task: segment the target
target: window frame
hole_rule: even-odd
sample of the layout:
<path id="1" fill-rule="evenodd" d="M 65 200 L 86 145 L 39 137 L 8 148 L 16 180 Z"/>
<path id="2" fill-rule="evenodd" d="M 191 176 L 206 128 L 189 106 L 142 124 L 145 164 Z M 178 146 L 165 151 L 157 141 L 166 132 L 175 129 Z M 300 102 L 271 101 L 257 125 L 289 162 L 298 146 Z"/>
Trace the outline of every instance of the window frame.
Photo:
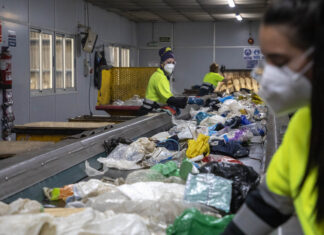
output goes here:
<path id="1" fill-rule="evenodd" d="M 54 33 L 55 37 L 54 50 L 55 54 L 54 59 L 55 63 L 54 68 L 54 75 L 55 79 L 54 83 L 55 87 L 55 93 L 67 93 L 74 92 L 77 90 L 76 71 L 76 39 L 75 35 L 57 32 Z M 63 88 L 57 88 L 56 85 L 56 66 L 57 68 L 56 61 L 56 36 L 61 36 L 63 39 L 63 54 L 62 52 L 63 69 L 62 74 L 63 72 Z M 65 59 L 65 46 L 66 46 L 65 42 L 66 38 L 74 39 L 73 40 L 73 47 L 72 51 L 73 55 L 72 63 L 73 61 L 72 72 L 72 82 L 74 86 L 66 88 L 66 71 L 65 66 L 66 68 Z"/>
<path id="2" fill-rule="evenodd" d="M 131 49 L 130 47 L 122 46 L 120 48 L 120 67 L 125 67 L 125 68 L 129 67 L 127 68 L 131 67 Z M 128 52 L 128 63 L 127 61 L 128 66 L 124 66 L 123 63 L 123 59 L 124 53 L 123 55 L 123 50 L 127 50 Z"/>
<path id="3" fill-rule="evenodd" d="M 34 27 L 30 27 L 29 30 L 29 83 L 30 95 L 33 96 L 51 95 L 60 94 L 73 93 L 77 91 L 76 66 L 76 35 L 69 33 L 63 33 L 56 31 L 48 30 Z M 40 34 L 47 34 L 51 35 L 51 49 L 50 53 L 51 67 L 51 83 L 52 87 L 49 89 L 42 89 L 42 82 L 43 84 L 42 75 L 42 46 L 41 35 L 40 39 L 38 52 L 39 56 L 39 89 L 31 89 L 31 75 L 32 69 L 31 67 L 32 63 L 30 58 L 31 56 L 31 32 L 35 32 Z M 63 41 L 63 51 L 62 55 L 64 59 L 64 68 L 65 66 L 65 39 L 69 38 L 73 40 L 72 48 L 73 58 L 71 61 L 73 63 L 72 68 L 72 81 L 73 87 L 66 88 L 66 75 L 64 71 L 64 76 L 63 81 L 64 85 L 63 88 L 57 88 L 56 85 L 56 36 L 62 36 L 64 40 Z"/>
<path id="4" fill-rule="evenodd" d="M 39 57 L 39 88 L 37 89 L 31 89 L 31 84 L 30 86 L 31 78 L 31 69 L 32 71 L 31 65 L 31 61 L 29 58 L 29 87 L 31 95 L 49 95 L 54 93 L 54 75 L 53 73 L 54 69 L 54 65 L 53 58 L 54 50 L 53 43 L 54 33 L 48 30 L 37 29 L 35 28 L 30 28 L 29 33 L 29 55 L 30 57 L 31 49 L 31 32 L 34 32 L 39 33 L 40 37 L 39 38 L 39 51 L 38 49 Z M 51 35 L 51 41 L 50 60 L 50 64 L 51 72 L 50 70 L 51 78 L 51 84 L 53 86 L 49 89 L 42 89 L 43 79 L 42 80 L 43 75 L 42 60 L 42 34 L 46 34 Z"/>

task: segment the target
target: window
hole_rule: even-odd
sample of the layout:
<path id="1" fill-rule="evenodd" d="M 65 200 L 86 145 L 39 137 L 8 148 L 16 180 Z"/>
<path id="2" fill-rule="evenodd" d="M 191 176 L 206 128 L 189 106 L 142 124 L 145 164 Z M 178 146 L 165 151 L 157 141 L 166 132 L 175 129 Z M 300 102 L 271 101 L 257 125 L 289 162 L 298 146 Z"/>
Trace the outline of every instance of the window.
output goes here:
<path id="1" fill-rule="evenodd" d="M 55 47 L 54 48 L 53 34 L 41 31 L 31 30 L 30 35 L 30 88 L 32 92 L 54 91 L 53 86 L 55 85 L 55 90 L 61 90 L 74 89 L 75 87 L 74 41 L 74 38 L 70 36 L 56 34 L 55 37 Z M 55 49 L 53 57 L 53 48 Z M 55 63 L 53 67 L 53 58 Z"/>
<path id="2" fill-rule="evenodd" d="M 53 87 L 53 76 L 52 71 L 53 73 L 52 52 L 52 34 L 34 31 L 31 31 L 30 34 L 30 90 L 37 90 L 41 91 L 46 90 L 51 90 Z"/>
<path id="3" fill-rule="evenodd" d="M 122 48 L 121 51 L 121 67 L 130 67 L 130 49 L 124 48 Z"/>
<path id="4" fill-rule="evenodd" d="M 112 61 L 110 62 L 112 62 L 112 66 L 117 67 L 121 66 L 120 65 L 119 60 L 119 47 L 113 46 L 109 46 L 110 57 Z"/>
<path id="5" fill-rule="evenodd" d="M 63 35 L 56 35 L 55 44 L 55 55 L 56 61 L 55 65 L 56 65 L 55 73 L 56 89 L 68 89 L 73 88 L 75 87 L 74 74 L 74 40 L 72 37 L 68 37 Z"/>

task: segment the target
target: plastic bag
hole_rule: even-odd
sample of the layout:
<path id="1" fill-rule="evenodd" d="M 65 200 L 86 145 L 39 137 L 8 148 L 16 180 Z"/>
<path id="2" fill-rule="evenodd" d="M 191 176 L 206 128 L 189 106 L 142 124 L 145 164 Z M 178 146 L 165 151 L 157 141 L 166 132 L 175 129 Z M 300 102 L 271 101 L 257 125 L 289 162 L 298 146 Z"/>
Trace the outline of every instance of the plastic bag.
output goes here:
<path id="1" fill-rule="evenodd" d="M 126 144 L 128 145 L 132 143 L 134 141 L 131 141 L 131 140 L 120 137 L 118 138 L 110 138 L 112 139 L 105 140 L 103 146 L 104 144 L 105 151 L 107 155 L 111 153 L 119 144 L 119 143 Z"/>
<path id="2" fill-rule="evenodd" d="M 0 203 L 0 216 L 18 214 L 37 213 L 42 211 L 43 210 L 43 206 L 38 202 L 34 200 L 20 198 L 8 204 L 1 202 Z"/>
<path id="3" fill-rule="evenodd" d="M 248 130 L 252 132 L 254 134 L 252 135 L 259 136 L 265 136 L 266 132 L 266 130 L 265 126 L 258 122 L 254 123 L 240 127 L 242 128 L 239 129 L 244 130 Z"/>
<path id="4" fill-rule="evenodd" d="M 225 126 L 227 126 L 233 129 L 238 128 L 241 124 L 241 118 L 237 116 L 229 119 L 225 122 Z"/>
<path id="5" fill-rule="evenodd" d="M 243 142 L 250 141 L 253 137 L 253 133 L 247 129 L 243 129 L 245 130 L 241 130 L 235 131 L 235 133 L 233 137 L 228 137 L 228 141 L 231 142 L 231 141 L 234 142 L 232 141 L 239 142 Z"/>
<path id="6" fill-rule="evenodd" d="M 39 213 L 37 214 L 31 214 L 2 216 L 0 218 L 0 227 L 1 229 L 0 234 L 3 235 L 52 235 L 57 234 L 54 226 L 50 225 L 54 217 L 45 213 Z"/>
<path id="7" fill-rule="evenodd" d="M 160 163 L 153 166 L 151 169 L 158 172 L 164 176 L 166 177 L 173 176 L 180 176 L 179 174 L 179 170 L 176 163 L 173 161 L 168 161 L 167 163 L 163 164 Z"/>
<path id="8" fill-rule="evenodd" d="M 136 141 L 130 144 L 131 145 L 120 144 L 109 154 L 107 158 L 98 158 L 97 161 L 103 163 L 106 167 L 110 168 L 125 169 L 137 169 L 142 168 L 137 163 L 142 160 L 145 156 L 154 152 L 155 148 L 155 143 L 147 138 L 141 138 Z"/>
<path id="9" fill-rule="evenodd" d="M 252 123 L 247 119 L 247 117 L 245 115 L 241 115 L 241 125 L 248 125 Z"/>
<path id="10" fill-rule="evenodd" d="M 243 147 L 239 142 L 231 142 L 225 143 L 225 141 L 218 141 L 217 145 L 211 145 L 210 149 L 211 153 L 216 154 L 221 154 L 230 156 L 236 158 L 248 157 L 249 155 L 249 150 L 247 147 Z"/>
<path id="11" fill-rule="evenodd" d="M 205 215 L 201 213 L 196 209 L 188 209 L 183 212 L 181 216 L 177 217 L 173 224 L 168 227 L 167 231 L 167 235 L 220 235 L 224 231 L 228 224 L 232 221 L 233 215 L 228 215 L 222 218 L 216 218 L 209 215 Z"/>
<path id="12" fill-rule="evenodd" d="M 190 174 L 189 173 L 186 185 L 184 200 L 190 202 L 201 203 L 221 210 L 229 213 L 231 200 L 232 192 L 232 181 L 221 177 L 216 176 L 212 174 L 200 174 L 196 175 Z"/>
<path id="13" fill-rule="evenodd" d="M 173 198 L 173 200 L 178 200 L 182 201 L 184 193 L 184 185 L 176 184 L 173 183 L 169 184 L 158 182 L 138 182 L 140 183 L 130 184 L 126 184 L 119 186 L 118 185 L 118 189 L 133 200 L 163 200 L 163 198 L 168 197 Z"/>
<path id="14" fill-rule="evenodd" d="M 142 160 L 145 154 L 140 148 L 136 148 L 139 146 L 132 146 L 123 144 L 119 144 L 107 157 L 109 159 L 124 160 L 137 162 L 141 160 Z"/>
<path id="15" fill-rule="evenodd" d="M 197 115 L 195 117 L 196 122 L 197 120 L 197 125 L 200 125 L 201 122 L 208 117 L 212 116 L 211 115 L 205 112 L 201 112 L 197 113 Z"/>
<path id="16" fill-rule="evenodd" d="M 173 135 L 177 135 L 179 139 L 179 140 L 183 140 L 195 138 L 195 136 L 196 124 L 187 121 L 179 122 L 179 124 L 177 119 L 177 125 L 173 127 L 169 130 L 169 134 L 173 136 Z"/>
<path id="17" fill-rule="evenodd" d="M 260 176 L 255 172 L 253 168 L 245 165 L 228 163 L 224 162 L 211 162 L 203 166 L 199 169 L 201 173 L 212 173 L 217 176 L 232 180 L 233 182 L 232 198 L 231 207 L 231 212 L 234 213 L 238 210 L 243 203 L 247 195 L 250 191 L 255 189 L 258 185 L 260 181 Z"/>
<path id="18" fill-rule="evenodd" d="M 175 135 L 163 141 L 161 141 L 156 144 L 158 148 L 159 147 L 164 147 L 169 150 L 172 151 L 180 151 L 180 148 L 179 139 L 177 135 Z"/>
<path id="19" fill-rule="evenodd" d="M 136 200 L 127 196 L 119 190 L 112 192 L 108 192 L 98 196 L 99 197 L 91 198 L 87 201 L 87 206 L 91 207 L 99 211 L 105 211 L 108 209 L 113 211 L 116 213 L 134 213 L 146 219 L 149 223 L 149 227 L 151 232 L 155 232 L 155 234 L 164 234 L 168 224 L 172 224 L 176 218 L 178 216 L 186 209 L 194 207 L 200 209 L 205 210 L 209 209 L 202 206 L 203 205 L 185 203 L 176 193 L 164 192 L 164 194 L 162 190 L 169 186 L 174 184 L 160 184 L 159 186 L 163 185 L 161 188 L 161 197 L 152 198 L 148 199 L 145 195 L 148 191 L 148 187 L 143 187 L 142 192 L 145 198 Z M 180 196 L 183 197 L 183 191 L 176 190 L 177 193 L 180 193 Z M 184 189 L 184 185 L 178 185 L 183 189 Z"/>
<path id="20" fill-rule="evenodd" d="M 114 104 L 112 105 L 117 106 L 123 106 L 124 105 L 124 101 L 118 99 L 112 103 Z"/>
<path id="21" fill-rule="evenodd" d="M 204 107 L 206 108 L 201 108 L 198 110 L 193 109 L 192 107 L 190 110 L 190 114 L 191 118 L 195 118 L 196 115 L 200 112 L 207 112 L 209 109 L 209 107 Z"/>
<path id="22" fill-rule="evenodd" d="M 91 208 L 87 208 L 80 213 L 76 213 L 66 217 L 61 217 L 53 219 L 53 223 L 56 227 L 56 235 L 71 235 L 86 234 L 99 235 L 103 234 L 112 235 L 118 234 L 127 235 L 131 234 L 134 235 L 148 235 L 152 233 L 149 229 L 150 224 L 146 220 L 140 216 L 135 214 L 116 214 L 112 211 L 108 211 L 102 212 L 94 210 Z"/>
<path id="23" fill-rule="evenodd" d="M 169 132 L 165 131 L 166 132 L 161 132 L 157 134 L 156 134 L 148 139 L 151 139 L 149 140 L 156 141 L 162 141 L 168 139 L 170 136 Z"/>
<path id="24" fill-rule="evenodd" d="M 126 184 L 131 184 L 139 182 L 147 182 L 151 181 L 162 182 L 166 179 L 166 177 L 156 170 L 149 169 L 147 170 L 138 170 L 133 172 L 129 174 L 128 175 L 125 181 Z"/>
<path id="25" fill-rule="evenodd" d="M 166 148 L 162 147 L 157 147 L 153 153 L 147 156 L 147 159 L 144 159 L 141 165 L 150 167 L 158 163 L 163 162 L 170 160 L 174 159 L 172 158 L 178 153 L 176 152 L 167 150 Z"/>
<path id="26" fill-rule="evenodd" d="M 238 114 L 240 114 L 240 110 L 244 109 L 243 108 L 243 107 L 238 101 L 231 99 L 227 100 L 226 100 L 218 111 L 221 114 L 225 113 L 229 111 L 229 112 L 234 113 L 235 113 L 237 117 Z"/>
<path id="27" fill-rule="evenodd" d="M 128 106 L 142 106 L 143 104 L 143 99 L 141 99 L 139 95 L 135 95 L 130 99 L 125 101 L 123 105 Z"/>
<path id="28" fill-rule="evenodd" d="M 209 137 L 202 134 L 199 134 L 197 140 L 189 140 L 188 143 L 188 148 L 186 152 L 187 157 L 189 158 L 193 158 L 197 156 L 202 154 L 207 155 L 209 155 L 210 151 L 208 140 L 209 140 Z"/>
<path id="29" fill-rule="evenodd" d="M 107 168 L 104 164 L 102 171 L 98 171 L 98 170 L 90 166 L 89 162 L 87 161 L 85 161 L 85 171 L 88 176 L 91 177 L 104 175 L 108 170 L 110 168 Z"/>
<path id="30" fill-rule="evenodd" d="M 225 118 L 219 115 L 215 115 L 208 117 L 202 121 L 201 121 L 200 125 L 203 126 L 212 126 L 216 124 L 224 124 L 226 120 Z"/>

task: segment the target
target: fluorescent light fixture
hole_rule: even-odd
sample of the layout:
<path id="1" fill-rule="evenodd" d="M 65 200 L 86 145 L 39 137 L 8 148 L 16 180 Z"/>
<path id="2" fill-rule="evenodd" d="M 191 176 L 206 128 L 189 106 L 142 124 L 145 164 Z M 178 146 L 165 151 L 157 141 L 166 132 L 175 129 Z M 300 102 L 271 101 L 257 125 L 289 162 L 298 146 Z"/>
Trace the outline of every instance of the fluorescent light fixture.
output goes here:
<path id="1" fill-rule="evenodd" d="M 232 8 L 236 7 L 235 6 L 234 0 L 228 0 L 228 5 Z"/>
<path id="2" fill-rule="evenodd" d="M 240 14 L 236 14 L 236 18 L 238 21 L 242 21 L 243 19 L 241 15 Z"/>

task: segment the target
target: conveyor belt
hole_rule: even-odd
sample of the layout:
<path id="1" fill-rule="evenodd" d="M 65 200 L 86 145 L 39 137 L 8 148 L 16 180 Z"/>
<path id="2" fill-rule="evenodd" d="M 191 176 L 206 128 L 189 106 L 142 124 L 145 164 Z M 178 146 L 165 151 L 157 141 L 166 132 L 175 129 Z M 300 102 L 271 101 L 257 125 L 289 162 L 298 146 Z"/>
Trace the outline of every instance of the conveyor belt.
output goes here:
<path id="1" fill-rule="evenodd" d="M 125 137 L 133 139 L 144 136 L 151 136 L 159 132 L 167 130 L 172 126 L 172 117 L 165 113 L 159 113 L 157 114 L 151 114 L 133 119 L 120 124 L 90 131 L 74 136 L 74 139 L 70 139 L 59 142 L 54 146 L 50 146 L 38 151 L 17 155 L 11 158 L 1 161 L 0 170 L 0 200 L 7 202 L 12 201 L 20 197 L 26 197 L 41 201 L 43 198 L 41 187 L 56 187 L 78 182 L 87 176 L 84 171 L 84 161 L 89 160 L 90 164 L 99 170 L 99 164 L 95 162 L 97 158 L 104 156 L 104 152 L 103 141 L 110 138 L 117 137 Z M 189 113 L 186 109 L 180 118 L 184 119 L 189 118 Z"/>

